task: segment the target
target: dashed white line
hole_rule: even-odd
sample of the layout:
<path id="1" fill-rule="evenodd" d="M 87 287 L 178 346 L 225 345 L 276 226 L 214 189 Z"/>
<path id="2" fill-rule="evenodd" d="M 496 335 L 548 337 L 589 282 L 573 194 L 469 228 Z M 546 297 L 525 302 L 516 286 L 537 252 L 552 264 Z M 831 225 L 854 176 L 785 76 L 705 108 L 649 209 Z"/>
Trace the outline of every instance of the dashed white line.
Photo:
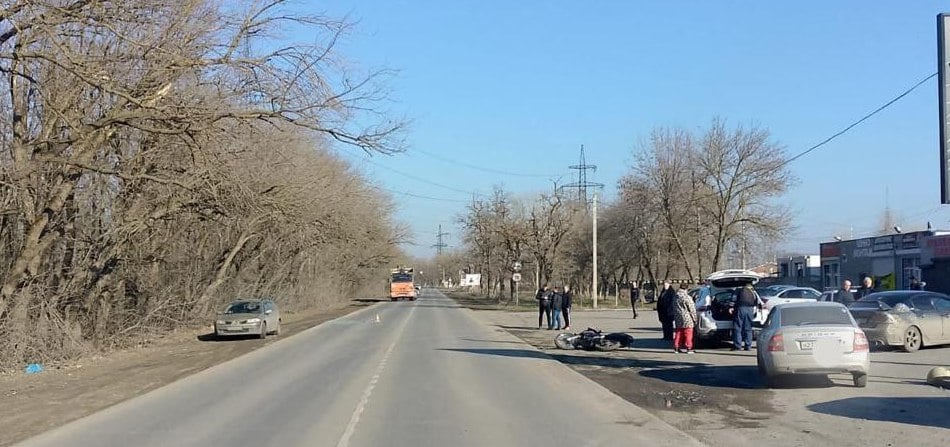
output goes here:
<path id="1" fill-rule="evenodd" d="M 345 430 L 336 447 L 348 447 L 350 439 L 354 433 L 363 412 L 368 404 L 373 391 L 380 378 L 390 356 L 406 327 L 416 308 L 414 305 L 409 314 L 402 324 L 394 340 L 385 352 L 368 385 L 362 394 L 360 401 L 355 409 Z"/>

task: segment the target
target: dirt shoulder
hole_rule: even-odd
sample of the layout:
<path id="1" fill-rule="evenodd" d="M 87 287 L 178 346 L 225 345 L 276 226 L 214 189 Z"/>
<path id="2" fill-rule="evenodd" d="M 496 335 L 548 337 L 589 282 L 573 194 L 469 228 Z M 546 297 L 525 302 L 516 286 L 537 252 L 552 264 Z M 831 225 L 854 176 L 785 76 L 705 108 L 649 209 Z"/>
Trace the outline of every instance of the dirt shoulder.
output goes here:
<path id="1" fill-rule="evenodd" d="M 21 371 L 0 376 L 0 428 L 0 446 L 6 446 L 62 425 L 247 353 L 325 322 L 374 304 L 376 300 L 359 300 L 346 307 L 330 310 L 314 310 L 284 315 L 280 336 L 261 340 L 253 338 L 238 338 L 219 341 L 212 336 L 210 327 L 180 331 L 163 336 L 147 346 L 81 359 L 61 367 L 52 367 L 38 374 L 26 375 Z"/>

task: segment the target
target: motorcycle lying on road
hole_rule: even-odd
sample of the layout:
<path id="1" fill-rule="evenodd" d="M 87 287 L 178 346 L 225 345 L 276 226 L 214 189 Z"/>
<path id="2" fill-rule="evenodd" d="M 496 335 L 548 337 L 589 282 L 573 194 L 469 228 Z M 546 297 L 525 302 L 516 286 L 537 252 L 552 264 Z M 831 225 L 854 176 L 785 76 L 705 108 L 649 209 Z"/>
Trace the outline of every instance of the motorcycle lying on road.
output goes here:
<path id="1" fill-rule="evenodd" d="M 633 337 L 625 333 L 610 333 L 604 334 L 601 330 L 594 328 L 589 328 L 579 333 L 562 333 L 557 335 L 555 339 L 555 344 L 558 348 L 570 350 L 577 349 L 603 351 L 611 351 L 623 347 L 631 347 L 633 344 Z"/>

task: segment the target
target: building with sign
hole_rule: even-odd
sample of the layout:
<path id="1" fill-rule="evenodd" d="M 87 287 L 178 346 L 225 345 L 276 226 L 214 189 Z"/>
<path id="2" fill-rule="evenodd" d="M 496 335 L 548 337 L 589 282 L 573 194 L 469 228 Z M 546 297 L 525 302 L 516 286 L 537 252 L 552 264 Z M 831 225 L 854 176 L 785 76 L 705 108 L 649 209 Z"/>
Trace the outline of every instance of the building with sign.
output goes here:
<path id="1" fill-rule="evenodd" d="M 826 289 L 837 289 L 844 279 L 850 279 L 857 288 L 864 277 L 872 277 L 878 290 L 908 289 L 912 278 L 917 278 L 927 283 L 927 289 L 938 291 L 950 291 L 950 279 L 946 278 L 950 268 L 950 232 L 930 231 L 918 231 L 851 240 L 845 240 L 820 244 L 822 286 Z"/>

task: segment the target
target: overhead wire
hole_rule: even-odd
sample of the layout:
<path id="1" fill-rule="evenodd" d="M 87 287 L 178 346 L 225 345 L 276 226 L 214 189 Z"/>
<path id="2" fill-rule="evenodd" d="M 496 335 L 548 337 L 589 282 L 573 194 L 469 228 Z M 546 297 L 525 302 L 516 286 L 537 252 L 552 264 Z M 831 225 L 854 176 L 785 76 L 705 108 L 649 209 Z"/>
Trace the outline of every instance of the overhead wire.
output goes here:
<path id="1" fill-rule="evenodd" d="M 417 152 L 437 160 L 447 163 L 461 166 L 475 170 L 494 174 L 518 177 L 547 178 L 552 177 L 552 174 L 540 174 L 518 173 L 480 166 L 472 164 L 459 160 L 451 159 L 444 157 L 419 149 L 413 149 L 412 152 Z"/>
<path id="2" fill-rule="evenodd" d="M 926 82 L 939 74 L 936 72 L 919 81 L 915 84 L 884 104 L 841 130 L 818 143 L 779 164 L 774 170 L 777 170 L 836 139 L 875 115 L 889 107 L 915 90 Z"/>

